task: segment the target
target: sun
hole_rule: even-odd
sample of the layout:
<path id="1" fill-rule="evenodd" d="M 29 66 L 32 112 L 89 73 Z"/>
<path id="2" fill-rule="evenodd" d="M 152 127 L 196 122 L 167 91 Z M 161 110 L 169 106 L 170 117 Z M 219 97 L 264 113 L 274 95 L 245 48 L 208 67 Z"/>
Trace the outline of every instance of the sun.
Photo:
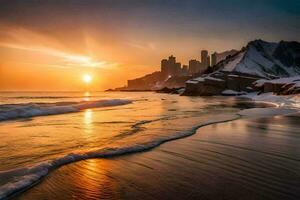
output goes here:
<path id="1" fill-rule="evenodd" d="M 92 79 L 92 76 L 88 74 L 84 74 L 82 78 L 83 82 L 85 82 L 87 84 L 91 83 Z"/>

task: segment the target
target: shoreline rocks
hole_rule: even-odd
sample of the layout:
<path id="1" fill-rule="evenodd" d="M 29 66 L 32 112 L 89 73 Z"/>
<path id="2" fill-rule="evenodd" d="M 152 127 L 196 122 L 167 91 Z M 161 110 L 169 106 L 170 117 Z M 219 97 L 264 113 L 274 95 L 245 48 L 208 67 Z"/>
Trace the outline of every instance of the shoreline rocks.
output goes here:
<path id="1" fill-rule="evenodd" d="M 256 81 L 254 84 L 254 87 L 261 93 L 266 93 L 271 92 L 278 95 L 283 95 L 300 94 L 300 76 L 294 76 L 296 77 L 285 78 L 270 80 L 264 80 L 264 79 Z"/>
<path id="2" fill-rule="evenodd" d="M 252 87 L 254 82 L 260 79 L 259 77 L 250 75 L 246 75 L 241 73 L 231 73 L 221 72 L 217 72 L 206 76 L 190 80 L 186 82 L 186 87 L 185 91 L 182 95 L 189 96 L 205 96 L 222 95 L 223 91 L 228 90 L 234 91 L 238 94 L 243 94 L 246 92 L 251 92 L 255 90 Z"/>

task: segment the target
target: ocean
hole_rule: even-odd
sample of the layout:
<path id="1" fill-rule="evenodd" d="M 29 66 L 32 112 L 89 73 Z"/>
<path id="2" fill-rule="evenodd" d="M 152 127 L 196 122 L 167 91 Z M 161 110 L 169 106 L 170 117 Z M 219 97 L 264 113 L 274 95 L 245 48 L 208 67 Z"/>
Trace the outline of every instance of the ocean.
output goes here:
<path id="1" fill-rule="evenodd" d="M 146 92 L 13 92 L 0 92 L 0 99 L 0 195 L 0 199 L 20 193 L 34 185 L 60 167 L 79 161 L 97 158 L 108 158 L 146 151 L 159 146 L 164 143 L 195 134 L 198 129 L 204 126 L 233 121 L 242 118 L 240 111 L 253 108 L 263 108 L 271 106 L 263 103 L 255 103 L 244 98 L 228 97 L 188 97 L 175 95 Z"/>

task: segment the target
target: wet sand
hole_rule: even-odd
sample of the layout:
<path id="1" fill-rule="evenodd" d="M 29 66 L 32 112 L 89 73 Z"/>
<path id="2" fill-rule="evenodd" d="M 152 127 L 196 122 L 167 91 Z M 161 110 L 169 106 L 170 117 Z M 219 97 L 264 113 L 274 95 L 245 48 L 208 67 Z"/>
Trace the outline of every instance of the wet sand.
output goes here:
<path id="1" fill-rule="evenodd" d="M 278 116 L 270 118 L 244 119 L 207 126 L 199 129 L 195 135 L 185 138 L 166 143 L 150 151 L 117 157 L 101 159 L 89 159 L 64 166 L 52 172 L 38 184 L 24 193 L 16 197 L 16 199 L 135 199 L 224 199 L 232 200 L 237 199 L 245 200 L 250 199 L 300 199 L 300 114 L 291 116 Z"/>

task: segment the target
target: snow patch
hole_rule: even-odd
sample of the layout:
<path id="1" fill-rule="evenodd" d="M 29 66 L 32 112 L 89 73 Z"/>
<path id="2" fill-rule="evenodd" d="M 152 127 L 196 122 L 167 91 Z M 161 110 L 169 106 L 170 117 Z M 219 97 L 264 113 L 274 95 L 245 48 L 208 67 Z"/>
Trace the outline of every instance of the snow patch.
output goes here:
<path id="1" fill-rule="evenodd" d="M 236 67 L 242 60 L 245 54 L 245 52 L 240 52 L 242 53 L 239 53 L 235 59 L 226 64 L 222 70 L 225 71 L 234 71 Z"/>
<path id="2" fill-rule="evenodd" d="M 222 93 L 222 95 L 235 96 L 241 95 L 245 95 L 247 93 L 245 92 L 240 92 L 233 90 L 224 90 Z"/>
<path id="3" fill-rule="evenodd" d="M 262 102 L 274 104 L 275 106 L 280 107 L 295 108 L 299 109 L 300 107 L 300 95 L 287 95 L 281 96 L 275 95 L 272 93 L 265 93 L 258 95 L 256 94 L 258 93 L 251 93 L 241 96 L 244 97 L 249 98 L 251 99 L 258 102 Z"/>
<path id="4" fill-rule="evenodd" d="M 209 76 L 208 76 L 203 79 L 207 80 L 218 81 L 222 82 L 225 80 L 216 78 Z"/>
<path id="5" fill-rule="evenodd" d="M 268 117 L 280 115 L 286 115 L 293 114 L 299 112 L 297 109 L 288 108 L 280 107 L 277 107 L 273 108 L 255 108 L 243 110 L 239 112 L 240 115 L 248 117 Z"/>
<path id="6" fill-rule="evenodd" d="M 255 82 L 254 84 L 257 86 L 261 86 L 265 83 L 272 83 L 277 84 L 275 83 L 282 84 L 288 84 L 293 83 L 297 84 L 300 83 L 300 76 L 292 76 L 294 77 L 283 78 L 275 79 L 271 80 L 261 79 Z"/>

